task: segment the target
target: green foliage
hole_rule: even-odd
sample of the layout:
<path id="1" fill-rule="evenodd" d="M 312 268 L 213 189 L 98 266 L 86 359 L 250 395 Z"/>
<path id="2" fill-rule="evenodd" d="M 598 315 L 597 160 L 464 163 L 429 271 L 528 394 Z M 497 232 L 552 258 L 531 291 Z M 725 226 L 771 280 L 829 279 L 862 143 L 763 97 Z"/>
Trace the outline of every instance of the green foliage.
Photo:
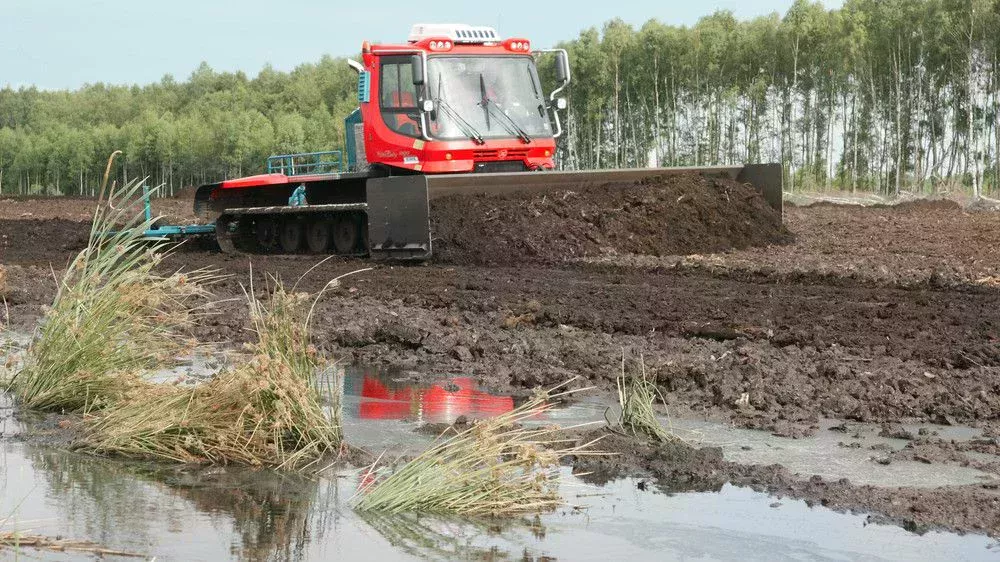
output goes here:
<path id="1" fill-rule="evenodd" d="M 191 388 L 166 387 L 147 383 L 133 389 L 115 406 L 89 420 L 77 448 L 99 454 L 187 463 L 237 464 L 286 470 L 304 470 L 314 466 L 325 454 L 336 451 L 341 441 L 340 404 L 341 381 L 335 376 L 330 386 L 332 416 L 328 416 L 321 402 L 317 376 L 326 363 L 309 342 L 306 308 L 309 302 L 307 295 L 287 293 L 278 282 L 265 303 L 247 293 L 249 312 L 257 338 L 246 363 L 220 373 L 207 383 Z"/>
<path id="2" fill-rule="evenodd" d="M 99 164 L 114 148 L 123 148 L 124 158 L 117 177 L 121 183 L 136 177 L 149 177 L 153 183 L 163 183 L 166 195 L 184 186 L 262 171 L 266 156 L 280 152 L 299 152 L 338 149 L 343 145 L 343 120 L 356 104 L 356 73 L 341 59 L 325 57 L 315 64 L 305 64 L 288 73 L 266 68 L 253 80 L 242 73 L 217 73 L 204 63 L 183 83 L 166 75 L 160 82 L 141 87 L 92 84 L 75 91 L 40 91 L 34 88 L 0 89 L 0 194 L 96 194 L 104 168 Z"/>
<path id="3" fill-rule="evenodd" d="M 1000 3 L 996 0 L 848 0 L 841 9 L 826 10 L 820 3 L 797 0 L 786 12 L 738 22 L 729 11 L 706 16 L 690 27 L 667 25 L 652 19 L 636 30 L 616 19 L 599 31 L 594 27 L 562 45 L 570 51 L 574 81 L 569 90 L 568 141 L 560 144 L 561 163 L 568 168 L 637 167 L 653 162 L 663 165 L 737 165 L 747 162 L 781 161 L 786 167 L 786 189 L 847 188 L 892 193 L 915 186 L 944 186 L 961 177 L 969 189 L 997 189 L 1000 172 L 1000 50 Z M 541 68 L 551 85 L 552 71 Z"/>
<path id="4" fill-rule="evenodd" d="M 664 442 L 674 440 L 673 434 L 658 420 L 654 406 L 656 399 L 662 397 L 654 381 L 648 378 L 644 363 L 641 358 L 637 369 L 629 376 L 626 371 L 625 358 L 623 354 L 621 375 L 616 379 L 619 401 L 620 411 L 617 428 L 638 435 L 644 435 Z"/>

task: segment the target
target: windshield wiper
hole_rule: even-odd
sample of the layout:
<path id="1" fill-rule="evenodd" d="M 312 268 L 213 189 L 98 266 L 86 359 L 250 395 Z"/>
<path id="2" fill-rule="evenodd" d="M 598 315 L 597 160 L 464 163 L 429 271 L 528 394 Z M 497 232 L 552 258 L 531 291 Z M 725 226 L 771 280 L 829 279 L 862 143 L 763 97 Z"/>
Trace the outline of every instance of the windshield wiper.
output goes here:
<path id="1" fill-rule="evenodd" d="M 440 98 L 434 100 L 436 105 L 447 113 L 450 119 L 455 122 L 465 135 L 479 145 L 484 145 L 486 142 L 481 133 L 471 124 L 465 119 L 446 101 Z"/>
<path id="2" fill-rule="evenodd" d="M 505 127 L 509 132 L 516 135 L 520 140 L 526 144 L 530 144 L 533 140 L 524 129 L 518 125 L 516 121 L 504 112 L 503 108 L 495 101 L 484 97 L 484 102 L 487 108 L 491 107 L 491 106 L 496 108 L 495 114 L 497 114 L 504 118 L 507 124 Z"/>
<path id="3" fill-rule="evenodd" d="M 484 77 L 482 73 L 480 73 L 479 80 L 480 84 L 481 96 L 481 101 L 480 105 L 483 107 L 484 115 L 485 122 L 488 130 L 492 129 L 490 121 L 490 113 L 488 107 L 487 101 L 488 99 Z"/>
<path id="4" fill-rule="evenodd" d="M 489 118 L 491 106 L 495 107 L 498 113 L 505 119 L 506 123 L 504 127 L 508 132 L 516 135 L 520 140 L 526 144 L 530 143 L 532 139 L 510 116 L 506 114 L 496 101 L 490 99 L 487 93 L 484 76 L 480 73 L 480 80 L 481 100 L 480 104 L 483 108 L 488 129 L 490 122 Z"/>
<path id="5" fill-rule="evenodd" d="M 485 145 L 485 141 L 481 133 L 470 123 L 465 119 L 446 101 L 442 98 L 443 82 L 443 74 L 439 74 L 438 79 L 438 88 L 437 97 L 434 99 L 435 105 L 445 111 L 448 115 L 458 126 L 461 131 L 465 135 L 478 145 Z"/>

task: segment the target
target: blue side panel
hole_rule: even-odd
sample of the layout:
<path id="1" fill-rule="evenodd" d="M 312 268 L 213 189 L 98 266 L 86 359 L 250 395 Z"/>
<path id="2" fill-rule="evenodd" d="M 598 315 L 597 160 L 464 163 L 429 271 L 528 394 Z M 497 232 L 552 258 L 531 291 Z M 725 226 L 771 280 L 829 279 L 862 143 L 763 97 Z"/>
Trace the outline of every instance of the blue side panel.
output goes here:
<path id="1" fill-rule="evenodd" d="M 213 223 L 208 225 L 166 225 L 144 231 L 143 236 L 147 238 L 177 238 L 191 236 L 199 236 L 215 234 L 216 228 Z"/>
<path id="2" fill-rule="evenodd" d="M 358 99 L 359 103 L 368 103 L 370 100 L 370 74 L 367 70 L 359 73 L 358 84 Z"/>
<path id="3" fill-rule="evenodd" d="M 362 127 L 357 126 L 363 123 L 363 119 L 360 109 L 355 109 L 345 120 L 345 149 L 348 171 L 357 171 L 364 166 L 359 166 L 359 150 L 363 160 L 365 156 L 363 152 L 363 138 L 358 139 L 358 133 L 363 134 Z"/>

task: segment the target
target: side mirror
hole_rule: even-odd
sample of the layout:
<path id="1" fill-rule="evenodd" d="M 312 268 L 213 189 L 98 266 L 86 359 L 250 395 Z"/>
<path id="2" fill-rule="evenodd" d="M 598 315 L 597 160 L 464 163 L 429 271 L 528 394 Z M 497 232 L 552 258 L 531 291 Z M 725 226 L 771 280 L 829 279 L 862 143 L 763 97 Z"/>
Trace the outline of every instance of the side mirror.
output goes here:
<path id="1" fill-rule="evenodd" d="M 423 58 L 419 55 L 412 55 L 411 59 L 412 75 L 412 81 L 415 86 L 422 86 L 425 82 L 425 71 Z"/>
<path id="2" fill-rule="evenodd" d="M 565 52 L 559 51 L 561 52 L 556 53 L 555 70 L 556 77 L 559 83 L 566 83 L 569 78 L 569 67 L 567 57 Z"/>

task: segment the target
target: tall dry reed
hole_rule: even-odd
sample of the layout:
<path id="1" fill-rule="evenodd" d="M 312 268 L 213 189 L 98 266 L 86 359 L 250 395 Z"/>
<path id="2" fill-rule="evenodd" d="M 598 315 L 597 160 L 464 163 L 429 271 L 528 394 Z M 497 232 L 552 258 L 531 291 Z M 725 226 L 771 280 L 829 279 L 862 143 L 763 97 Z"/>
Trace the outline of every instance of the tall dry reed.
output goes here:
<path id="1" fill-rule="evenodd" d="M 118 401 L 138 384 L 138 371 L 167 363 L 193 344 L 182 332 L 193 323 L 198 310 L 196 300 L 207 295 L 203 287 L 214 279 L 209 271 L 161 275 L 155 270 L 171 247 L 167 241 L 150 241 L 142 234 L 153 223 L 144 219 L 142 211 L 128 202 L 136 200 L 143 181 L 135 181 L 100 201 L 95 211 L 87 247 L 74 258 L 59 282 L 56 296 L 27 352 L 23 366 L 12 378 L 10 388 L 25 408 L 45 411 L 78 412 L 103 408 Z"/>
<path id="2" fill-rule="evenodd" d="M 617 424 L 621 430 L 627 431 L 635 435 L 643 435 L 665 442 L 676 438 L 657 418 L 655 403 L 658 397 L 665 402 L 655 383 L 647 374 L 644 361 L 640 358 L 638 365 L 631 374 L 627 373 L 624 353 L 622 359 L 621 375 L 616 379 L 620 410 L 619 418 Z"/>

